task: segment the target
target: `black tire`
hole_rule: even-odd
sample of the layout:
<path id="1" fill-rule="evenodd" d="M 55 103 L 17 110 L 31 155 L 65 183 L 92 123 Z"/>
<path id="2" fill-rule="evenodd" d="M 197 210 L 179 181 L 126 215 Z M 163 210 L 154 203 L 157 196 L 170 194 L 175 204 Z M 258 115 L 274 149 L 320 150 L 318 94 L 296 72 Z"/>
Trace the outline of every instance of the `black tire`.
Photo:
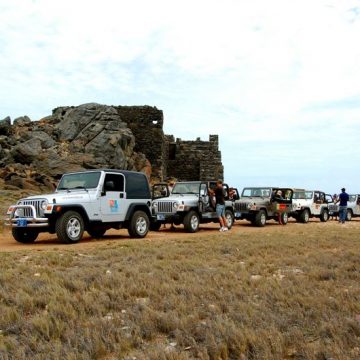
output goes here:
<path id="1" fill-rule="evenodd" d="M 264 210 L 261 210 L 257 213 L 256 214 L 253 223 L 254 225 L 258 227 L 262 227 L 265 226 L 266 222 L 266 214 Z"/>
<path id="2" fill-rule="evenodd" d="M 352 211 L 349 209 L 348 208 L 346 215 L 346 221 L 351 221 L 352 219 Z"/>
<path id="3" fill-rule="evenodd" d="M 162 223 L 158 222 L 151 222 L 150 225 L 150 231 L 159 231 L 161 227 Z"/>
<path id="4" fill-rule="evenodd" d="M 280 214 L 280 224 L 285 225 L 287 225 L 288 221 L 288 213 L 286 212 L 284 212 Z"/>
<path id="5" fill-rule="evenodd" d="M 81 240 L 84 232 L 84 221 L 82 217 L 78 212 L 74 211 L 68 211 L 63 214 L 57 219 L 55 227 L 56 233 L 58 238 L 61 242 L 70 244 L 71 243 L 76 243 Z"/>
<path id="6" fill-rule="evenodd" d="M 93 227 L 95 228 L 91 228 L 87 229 L 88 234 L 93 238 L 102 238 L 106 232 L 107 230 L 106 228 L 102 227 Z"/>
<path id="7" fill-rule="evenodd" d="M 128 231 L 129 235 L 133 238 L 144 238 L 147 234 L 149 230 L 150 221 L 149 220 L 148 215 L 143 211 L 139 210 L 134 212 L 130 220 Z"/>
<path id="8" fill-rule="evenodd" d="M 308 209 L 304 209 L 300 214 L 299 219 L 301 223 L 308 223 L 310 218 L 310 213 Z"/>
<path id="9" fill-rule="evenodd" d="M 192 233 L 196 232 L 199 230 L 199 226 L 200 222 L 199 215 L 194 211 L 189 211 L 185 216 L 183 221 L 185 230 Z"/>
<path id="10" fill-rule="evenodd" d="M 26 228 L 13 228 L 12 230 L 12 234 L 14 238 L 17 242 L 24 243 L 33 243 L 37 239 L 39 232 L 36 230 L 34 230 Z"/>
<path id="11" fill-rule="evenodd" d="M 228 229 L 231 229 L 233 225 L 234 221 L 234 215 L 232 211 L 228 209 L 226 210 L 225 211 L 225 216 L 226 222 L 225 226 L 226 225 Z"/>
<path id="12" fill-rule="evenodd" d="M 329 214 L 328 210 L 324 209 L 322 213 L 320 214 L 320 218 L 321 222 L 327 222 L 329 219 Z"/>

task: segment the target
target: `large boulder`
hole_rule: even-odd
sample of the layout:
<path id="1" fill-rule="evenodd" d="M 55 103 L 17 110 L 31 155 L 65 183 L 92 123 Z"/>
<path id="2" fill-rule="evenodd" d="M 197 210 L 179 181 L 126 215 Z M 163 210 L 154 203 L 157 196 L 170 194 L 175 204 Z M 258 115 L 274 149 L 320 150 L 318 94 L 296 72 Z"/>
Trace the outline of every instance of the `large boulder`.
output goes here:
<path id="1" fill-rule="evenodd" d="M 38 156 L 42 150 L 41 143 L 42 142 L 38 139 L 34 138 L 22 143 L 21 143 L 15 146 L 10 152 L 11 155 L 14 161 L 23 164 L 29 164 L 33 162 Z"/>
<path id="2" fill-rule="evenodd" d="M 14 123 L 12 123 L 16 126 L 25 126 L 30 124 L 31 123 L 31 119 L 27 116 L 21 116 L 23 117 L 19 117 L 15 119 L 14 118 Z"/>
<path id="3" fill-rule="evenodd" d="M 8 136 L 11 132 L 11 120 L 9 116 L 0 121 L 0 135 L 4 135 Z"/>

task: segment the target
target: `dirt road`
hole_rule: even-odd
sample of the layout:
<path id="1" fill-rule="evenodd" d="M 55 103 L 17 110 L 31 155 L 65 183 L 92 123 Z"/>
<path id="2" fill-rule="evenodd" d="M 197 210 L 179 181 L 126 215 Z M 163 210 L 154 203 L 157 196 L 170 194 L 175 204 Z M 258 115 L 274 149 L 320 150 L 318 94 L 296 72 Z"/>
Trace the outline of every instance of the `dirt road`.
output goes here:
<path id="1" fill-rule="evenodd" d="M 24 251 L 31 250 L 39 251 L 64 249 L 88 249 L 93 247 L 106 246 L 111 244 L 115 241 L 130 240 L 127 230 L 109 230 L 102 239 L 92 239 L 85 231 L 83 239 L 79 243 L 71 245 L 59 243 L 55 234 L 41 233 L 35 243 L 31 244 L 22 244 L 15 241 L 12 236 L 10 230 L 6 229 L 0 233 L 0 252 Z M 347 228 L 360 228 L 360 220 L 353 220 L 343 225 L 338 224 L 337 221 L 330 221 L 323 223 L 317 220 L 312 220 L 307 224 L 301 224 L 291 221 L 285 227 L 273 221 L 269 221 L 265 227 L 261 228 L 251 226 L 250 223 L 245 221 L 237 221 L 229 232 L 229 234 L 239 234 L 240 237 L 242 234 L 265 233 L 263 234 L 289 233 L 293 231 L 303 231 L 307 228 L 320 227 L 324 229 L 334 229 L 342 227 Z M 174 231 L 170 230 L 170 225 L 157 232 L 149 232 L 146 238 L 141 240 L 135 239 L 132 241 L 145 241 L 178 239 L 182 237 L 191 238 L 195 238 L 200 235 L 210 234 L 219 234 L 217 224 L 203 224 L 198 233 L 186 233 L 181 226 L 177 227 Z M 227 236 L 227 233 L 222 233 L 221 236 Z"/>

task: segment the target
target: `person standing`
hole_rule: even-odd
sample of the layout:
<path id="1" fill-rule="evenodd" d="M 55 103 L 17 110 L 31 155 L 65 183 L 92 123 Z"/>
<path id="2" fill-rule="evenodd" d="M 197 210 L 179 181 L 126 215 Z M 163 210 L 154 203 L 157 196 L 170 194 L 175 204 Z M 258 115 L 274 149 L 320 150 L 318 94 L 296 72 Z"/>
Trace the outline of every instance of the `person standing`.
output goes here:
<path id="1" fill-rule="evenodd" d="M 346 219 L 347 211 L 347 203 L 349 200 L 349 196 L 346 192 L 345 188 L 342 188 L 341 191 L 342 191 L 339 195 L 337 202 L 339 202 L 339 223 L 340 223 L 344 224 Z"/>
<path id="2" fill-rule="evenodd" d="M 217 180 L 216 187 L 214 193 L 216 201 L 216 212 L 219 219 L 220 225 L 221 226 L 219 230 L 220 231 L 228 231 L 228 227 L 226 226 L 225 209 L 225 202 L 223 184 L 221 180 Z"/>

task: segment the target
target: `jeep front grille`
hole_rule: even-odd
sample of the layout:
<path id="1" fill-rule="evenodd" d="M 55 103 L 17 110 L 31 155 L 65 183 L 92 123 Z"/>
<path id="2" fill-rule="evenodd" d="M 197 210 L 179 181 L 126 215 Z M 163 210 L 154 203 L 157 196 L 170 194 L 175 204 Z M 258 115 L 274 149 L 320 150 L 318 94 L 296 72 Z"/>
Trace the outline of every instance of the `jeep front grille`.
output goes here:
<path id="1" fill-rule="evenodd" d="M 169 201 L 160 201 L 162 202 L 158 202 L 157 211 L 159 213 L 173 213 L 173 202 Z"/>
<path id="2" fill-rule="evenodd" d="M 20 212 L 20 217 L 42 217 L 44 216 L 44 212 L 41 208 L 41 204 L 43 200 L 23 200 L 21 203 L 21 205 L 30 205 L 34 206 L 36 210 L 36 214 L 32 214 L 32 209 L 30 208 L 19 209 L 18 212 Z"/>
<path id="3" fill-rule="evenodd" d="M 248 211 L 248 203 L 243 203 L 245 202 L 240 203 L 236 202 L 235 205 L 235 210 L 241 212 Z"/>

